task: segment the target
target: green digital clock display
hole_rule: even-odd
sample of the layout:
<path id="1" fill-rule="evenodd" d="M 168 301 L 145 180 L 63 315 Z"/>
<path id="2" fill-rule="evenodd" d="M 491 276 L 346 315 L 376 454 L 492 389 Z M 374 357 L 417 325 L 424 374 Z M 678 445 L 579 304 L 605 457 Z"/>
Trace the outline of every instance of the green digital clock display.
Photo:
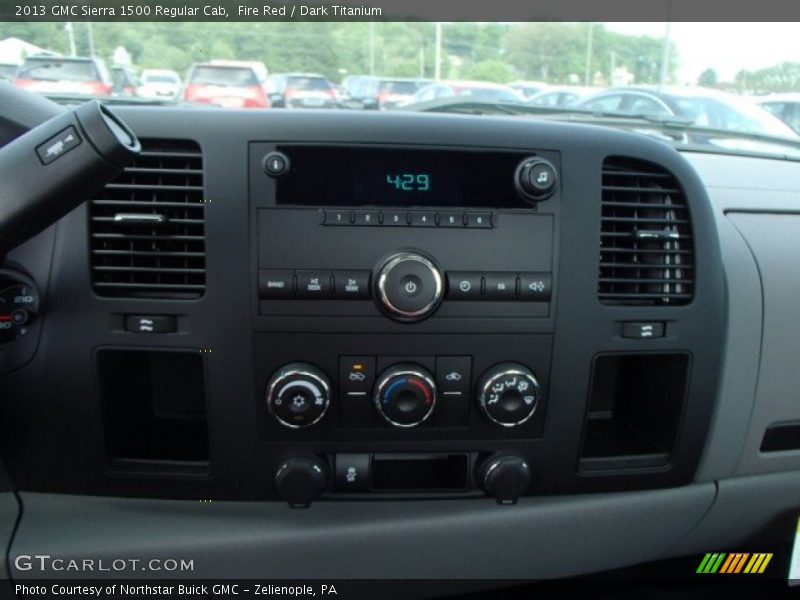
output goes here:
<path id="1" fill-rule="evenodd" d="M 386 175 L 386 182 L 393 189 L 399 191 L 417 191 L 422 192 L 430 190 L 431 184 L 431 176 L 427 173 L 399 173 L 393 174 L 391 173 Z"/>

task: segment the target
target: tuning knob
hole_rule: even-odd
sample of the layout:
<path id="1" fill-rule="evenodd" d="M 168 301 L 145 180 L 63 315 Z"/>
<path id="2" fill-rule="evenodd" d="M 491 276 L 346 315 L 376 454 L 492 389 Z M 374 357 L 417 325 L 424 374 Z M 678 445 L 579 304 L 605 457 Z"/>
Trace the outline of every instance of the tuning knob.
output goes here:
<path id="1" fill-rule="evenodd" d="M 528 491 L 531 481 L 530 467 L 524 458 L 515 454 L 509 454 L 497 453 L 488 458 L 481 466 L 478 478 L 480 483 L 486 492 L 495 498 L 499 504 L 513 504 Z"/>
<path id="2" fill-rule="evenodd" d="M 544 200 L 554 193 L 557 181 L 557 173 L 555 167 L 548 161 L 539 157 L 531 157 L 525 159 L 519 164 L 515 173 L 515 185 L 520 195 L 526 200 L 533 203 Z"/>
<path id="3" fill-rule="evenodd" d="M 379 414 L 390 424 L 399 427 L 413 427 L 426 421 L 432 414 L 436 403 L 437 389 L 432 377 L 426 370 L 413 364 L 400 364 L 391 367 L 382 373 L 377 382 L 374 403 Z"/>
<path id="4" fill-rule="evenodd" d="M 314 455 L 291 457 L 284 461 L 278 468 L 275 475 L 275 485 L 278 496 L 293 506 L 301 507 L 307 506 L 324 492 L 328 482 L 329 470 L 324 461 Z"/>
<path id="5" fill-rule="evenodd" d="M 514 427 L 522 424 L 529 420 L 534 414 L 542 396 L 541 388 L 536 377 L 527 367 L 514 363 L 504 363 L 495 366 L 488 370 L 481 379 L 478 386 L 480 409 L 489 420 L 495 424 L 504 427 Z"/>
<path id="6" fill-rule="evenodd" d="M 313 425 L 323 418 L 329 406 L 331 397 L 331 386 L 328 377 L 318 368 L 306 363 L 291 363 L 278 370 L 272 377 L 267 386 L 267 405 L 270 412 L 283 426 L 296 429 Z"/>

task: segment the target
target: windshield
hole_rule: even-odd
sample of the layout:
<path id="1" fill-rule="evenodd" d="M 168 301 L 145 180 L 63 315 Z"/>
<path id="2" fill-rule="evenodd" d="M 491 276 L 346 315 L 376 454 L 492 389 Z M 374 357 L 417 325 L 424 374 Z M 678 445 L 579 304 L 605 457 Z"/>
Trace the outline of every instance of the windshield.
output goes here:
<path id="1" fill-rule="evenodd" d="M 186 21 L 96 22 L 70 26 L 43 22 L 0 22 L 0 49 L 13 48 L 9 53 L 0 52 L 0 77 L 14 77 L 17 84 L 55 98 L 78 81 L 103 79 L 103 64 L 124 66 L 134 82 L 142 82 L 124 98 L 98 96 L 105 102 L 132 102 L 139 99 L 175 100 L 189 110 L 191 104 L 241 109 L 445 111 L 447 103 L 475 106 L 496 103 L 497 109 L 461 111 L 479 118 L 481 114 L 511 114 L 526 118 L 566 119 L 617 127 L 620 122 L 600 121 L 598 114 L 679 122 L 691 127 L 742 135 L 797 139 L 798 101 L 764 104 L 764 97 L 800 91 L 800 54 L 795 23 L 479 22 L 388 22 L 331 21 L 324 19 L 309 21 L 268 20 L 215 22 Z M 679 146 L 687 137 L 669 135 Z M 23 64 L 15 77 L 13 64 Z M 516 113 L 511 105 L 526 107 Z"/>
<path id="2" fill-rule="evenodd" d="M 19 78 L 39 80 L 66 81 L 90 81 L 99 79 L 98 73 L 94 64 L 90 61 L 38 60 L 28 60 L 21 68 L 17 76 Z"/>
<path id="3" fill-rule="evenodd" d="M 233 87 L 252 86 L 259 85 L 254 70 L 247 68 L 243 68 L 212 66 L 196 66 L 189 77 L 189 82 L 195 84 L 225 87 Z"/>

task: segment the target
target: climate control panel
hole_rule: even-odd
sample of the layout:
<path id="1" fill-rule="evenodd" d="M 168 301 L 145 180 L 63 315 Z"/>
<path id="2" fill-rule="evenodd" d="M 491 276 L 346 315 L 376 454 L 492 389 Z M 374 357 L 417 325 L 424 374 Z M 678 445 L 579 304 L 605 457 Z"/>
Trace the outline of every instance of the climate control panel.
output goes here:
<path id="1" fill-rule="evenodd" d="M 510 428 L 521 426 L 533 418 L 543 398 L 542 387 L 532 369 L 518 363 L 506 362 L 492 366 L 482 374 L 474 391 L 470 389 L 472 356 L 435 357 L 435 374 L 416 362 L 400 362 L 386 367 L 376 376 L 376 357 L 360 357 L 340 357 L 339 426 L 363 427 L 370 423 L 404 429 L 424 426 L 436 414 L 439 426 L 467 426 L 471 398 L 487 423 L 497 427 Z M 331 380 L 323 370 L 313 364 L 297 362 L 285 365 L 274 373 L 267 384 L 265 405 L 275 422 L 290 429 L 308 428 L 321 422 L 326 415 L 333 396 Z"/>

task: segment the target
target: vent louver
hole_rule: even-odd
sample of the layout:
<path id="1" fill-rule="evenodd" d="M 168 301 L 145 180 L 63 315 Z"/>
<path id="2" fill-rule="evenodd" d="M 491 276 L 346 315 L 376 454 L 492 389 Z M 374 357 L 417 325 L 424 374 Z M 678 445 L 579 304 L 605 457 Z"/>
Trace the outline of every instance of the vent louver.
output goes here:
<path id="1" fill-rule="evenodd" d="M 205 292 L 205 239 L 202 153 L 198 145 L 190 141 L 164 140 L 142 140 L 142 152 L 135 162 L 90 201 L 91 263 L 93 287 L 102 296 L 164 298 L 197 298 Z"/>
<path id="2" fill-rule="evenodd" d="M 601 303 L 631 305 L 681 305 L 691 302 L 694 290 L 694 256 L 690 215 L 685 196 L 676 178 L 660 166 L 644 161 L 619 157 L 610 157 L 603 163 L 600 267 L 598 292 Z"/>

